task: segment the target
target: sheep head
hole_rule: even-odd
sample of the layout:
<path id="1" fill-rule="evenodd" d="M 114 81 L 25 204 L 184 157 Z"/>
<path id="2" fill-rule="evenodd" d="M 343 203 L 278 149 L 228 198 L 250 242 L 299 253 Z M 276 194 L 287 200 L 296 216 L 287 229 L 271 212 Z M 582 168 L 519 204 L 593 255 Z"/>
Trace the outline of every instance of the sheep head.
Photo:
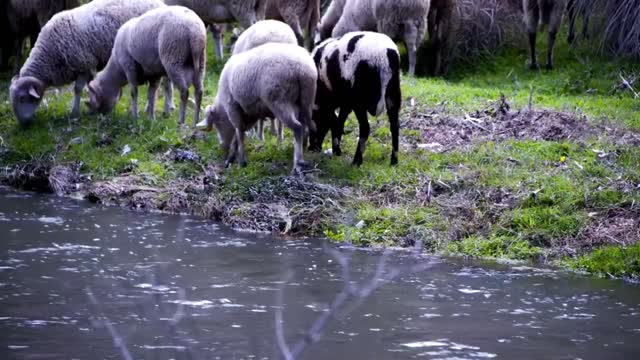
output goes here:
<path id="1" fill-rule="evenodd" d="M 215 126 L 218 134 L 218 138 L 221 146 L 225 152 L 228 152 L 235 135 L 235 129 L 228 119 L 226 112 L 219 106 L 213 105 L 207 107 L 205 111 L 205 119 L 196 125 L 196 128 L 207 132 L 212 130 L 213 126 Z"/>
<path id="2" fill-rule="evenodd" d="M 10 98 L 16 118 L 21 125 L 27 125 L 33 121 L 36 110 L 42 100 L 45 90 L 45 84 L 37 78 L 28 76 L 22 77 L 17 76 L 12 79 L 10 87 Z"/>
<path id="3" fill-rule="evenodd" d="M 84 102 L 92 112 L 97 112 L 103 114 L 110 113 L 116 105 L 119 99 L 121 94 L 120 89 L 113 91 L 104 91 L 106 90 L 100 83 L 94 80 L 88 84 L 89 96 L 89 101 Z"/>

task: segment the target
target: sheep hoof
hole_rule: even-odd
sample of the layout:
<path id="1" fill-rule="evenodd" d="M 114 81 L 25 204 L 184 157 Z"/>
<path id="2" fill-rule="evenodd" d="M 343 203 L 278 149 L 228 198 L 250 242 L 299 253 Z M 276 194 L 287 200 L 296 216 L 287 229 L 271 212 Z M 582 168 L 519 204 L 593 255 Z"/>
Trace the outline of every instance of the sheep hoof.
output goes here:
<path id="1" fill-rule="evenodd" d="M 243 168 L 247 167 L 248 163 L 247 162 L 245 159 L 243 159 L 239 161 L 239 165 L 242 169 Z"/>
<path id="2" fill-rule="evenodd" d="M 539 63 L 532 63 L 529 68 L 531 69 L 529 70 L 533 70 L 536 71 L 540 69 L 539 65 L 537 64 Z"/>
<path id="3" fill-rule="evenodd" d="M 332 150 L 333 150 L 333 155 L 337 156 L 341 156 L 342 154 L 341 147 L 339 146 L 334 146 Z"/>
<path id="4" fill-rule="evenodd" d="M 361 154 L 357 153 L 352 163 L 353 166 L 357 166 L 358 167 L 362 165 L 363 163 L 363 159 Z"/>
<path id="5" fill-rule="evenodd" d="M 553 70 L 553 65 L 551 64 L 546 64 L 546 70 L 550 71 Z"/>
<path id="6" fill-rule="evenodd" d="M 394 166 L 398 165 L 398 159 L 397 155 L 393 154 L 391 158 L 390 166 Z"/>

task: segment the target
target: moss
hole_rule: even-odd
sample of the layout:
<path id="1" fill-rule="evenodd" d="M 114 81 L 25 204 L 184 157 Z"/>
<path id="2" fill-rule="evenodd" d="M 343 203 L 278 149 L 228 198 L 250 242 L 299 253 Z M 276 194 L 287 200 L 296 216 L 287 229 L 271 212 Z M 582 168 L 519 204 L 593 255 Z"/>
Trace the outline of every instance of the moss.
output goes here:
<path id="1" fill-rule="evenodd" d="M 456 242 L 449 243 L 444 253 L 449 254 L 469 256 L 476 258 L 494 258 L 524 260 L 530 260 L 535 259 L 541 255 L 542 251 L 540 247 L 533 246 L 523 239 L 508 237 L 510 236 L 491 236 L 487 238 L 477 237 L 473 236 Z"/>
<path id="2" fill-rule="evenodd" d="M 634 245 L 626 247 L 610 246 L 595 250 L 593 253 L 581 256 L 577 259 L 568 262 L 572 268 L 585 271 L 592 273 L 616 277 L 632 277 L 636 278 L 640 277 L 640 242 Z"/>

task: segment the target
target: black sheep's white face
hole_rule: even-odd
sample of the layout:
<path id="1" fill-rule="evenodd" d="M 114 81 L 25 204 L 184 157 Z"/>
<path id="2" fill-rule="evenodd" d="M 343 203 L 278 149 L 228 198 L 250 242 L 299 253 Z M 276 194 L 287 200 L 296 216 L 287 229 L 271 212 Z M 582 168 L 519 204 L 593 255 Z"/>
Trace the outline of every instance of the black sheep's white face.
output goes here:
<path id="1" fill-rule="evenodd" d="M 31 77 L 16 77 L 11 81 L 10 90 L 10 99 L 13 107 L 14 113 L 19 123 L 26 126 L 34 120 L 37 108 L 41 102 L 44 94 L 44 84 L 38 79 Z"/>

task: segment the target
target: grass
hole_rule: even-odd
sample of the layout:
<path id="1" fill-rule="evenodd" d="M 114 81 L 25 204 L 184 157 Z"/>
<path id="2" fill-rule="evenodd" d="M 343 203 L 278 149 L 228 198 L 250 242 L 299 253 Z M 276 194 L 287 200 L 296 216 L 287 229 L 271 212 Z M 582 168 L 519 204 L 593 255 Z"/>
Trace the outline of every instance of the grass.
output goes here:
<path id="1" fill-rule="evenodd" d="M 347 123 L 342 157 L 332 159 L 322 154 L 304 154 L 320 170 L 301 182 L 287 180 L 293 151 L 290 134 L 280 147 L 270 134 L 263 145 L 254 139 L 248 141 L 248 168 L 219 169 L 222 158 L 215 136 L 192 138 L 190 131 L 177 129 L 176 115 L 154 121 L 141 115 L 136 121 L 127 114 L 129 98 L 126 92 L 112 116 L 83 115 L 79 120 L 68 119 L 71 92 L 66 88 L 55 96 L 50 90 L 33 126 L 26 129 L 17 126 L 8 99 L 9 74 L 0 74 L 0 165 L 8 172 L 26 163 L 44 161 L 56 165 L 74 164 L 94 182 L 132 175 L 140 185 L 168 188 L 177 182 L 191 182 L 191 187 L 181 187 L 179 202 L 188 208 L 191 200 L 199 197 L 199 209 L 221 204 L 214 217 L 239 226 L 250 224 L 259 230 L 274 230 L 305 235 L 323 235 L 337 241 L 347 241 L 363 246 L 386 245 L 408 246 L 420 240 L 432 252 L 487 258 L 506 258 L 526 260 L 545 258 L 566 259 L 574 267 L 596 273 L 639 276 L 636 227 L 613 234 L 627 234 L 618 246 L 598 248 L 617 242 L 594 242 L 600 228 L 611 232 L 619 210 L 635 219 L 638 228 L 640 193 L 640 148 L 597 131 L 582 136 L 578 131 L 554 140 L 537 137 L 483 137 L 487 133 L 463 121 L 465 115 L 491 113 L 502 94 L 514 110 L 529 107 L 530 97 L 534 108 L 566 112 L 575 117 L 586 116 L 591 125 L 617 126 L 632 135 L 640 129 L 640 100 L 618 88 L 620 74 L 640 73 L 640 65 L 628 60 L 613 60 L 591 55 L 588 49 L 571 49 L 560 43 L 556 53 L 556 71 L 533 72 L 526 69 L 526 50 L 506 49 L 473 66 L 453 67 L 447 79 L 403 78 L 403 99 L 415 98 L 416 107 L 405 106 L 402 116 L 402 151 L 398 167 L 389 167 L 390 135 L 385 117 L 373 122 L 372 136 L 361 168 L 350 166 L 357 141 L 357 122 L 352 117 Z M 466 126 L 447 125 L 445 135 L 473 130 L 471 140 L 434 152 L 412 145 L 434 141 L 417 118 L 422 112 L 458 121 Z M 216 61 L 210 48 L 204 104 L 213 103 L 223 62 Z M 191 150 L 200 157 L 195 162 L 173 161 L 171 155 L 175 149 Z M 165 206 L 176 198 L 175 189 L 158 193 L 155 200 Z M 536 122 L 528 128 L 535 133 Z"/>

